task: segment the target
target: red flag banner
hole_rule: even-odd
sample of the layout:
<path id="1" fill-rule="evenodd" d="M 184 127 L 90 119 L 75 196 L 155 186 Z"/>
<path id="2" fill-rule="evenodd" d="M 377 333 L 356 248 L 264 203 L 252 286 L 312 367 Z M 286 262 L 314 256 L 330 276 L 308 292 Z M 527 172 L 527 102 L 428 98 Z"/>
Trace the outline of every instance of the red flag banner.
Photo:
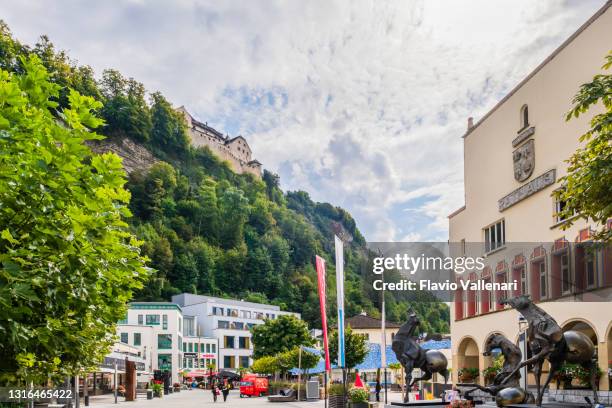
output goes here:
<path id="1" fill-rule="evenodd" d="M 326 315 L 326 285 L 325 260 L 317 255 L 316 258 L 316 266 L 318 281 L 318 288 L 320 301 L 321 317 L 323 336 L 323 344 L 325 355 L 325 361 L 326 371 L 331 371 L 330 359 L 329 356 L 328 339 Z"/>

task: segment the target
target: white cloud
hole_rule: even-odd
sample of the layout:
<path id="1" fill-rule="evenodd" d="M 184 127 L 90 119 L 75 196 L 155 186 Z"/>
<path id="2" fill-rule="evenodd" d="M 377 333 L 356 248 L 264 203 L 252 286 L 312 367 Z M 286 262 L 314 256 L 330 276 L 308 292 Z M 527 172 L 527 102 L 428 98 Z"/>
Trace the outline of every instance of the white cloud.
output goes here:
<path id="1" fill-rule="evenodd" d="M 30 44 L 43 32 L 80 62 L 92 65 L 98 71 L 111 66 L 141 81 L 151 90 L 161 90 L 177 105 L 186 105 L 195 115 L 221 129 L 244 134 L 264 167 L 280 173 L 284 188 L 308 190 L 314 199 L 329 201 L 349 209 L 369 240 L 446 239 L 447 214 L 463 204 L 461 137 L 468 116 L 479 117 L 605 2 L 601 0 L 581 1 L 482 0 L 476 1 L 436 0 L 401 2 L 363 1 L 280 2 L 268 1 L 179 1 L 170 3 L 159 1 L 87 2 L 65 0 L 52 3 L 11 0 L 0 4 L 0 11 L 17 36 Z M 417 211 L 402 211 L 417 202 Z"/>

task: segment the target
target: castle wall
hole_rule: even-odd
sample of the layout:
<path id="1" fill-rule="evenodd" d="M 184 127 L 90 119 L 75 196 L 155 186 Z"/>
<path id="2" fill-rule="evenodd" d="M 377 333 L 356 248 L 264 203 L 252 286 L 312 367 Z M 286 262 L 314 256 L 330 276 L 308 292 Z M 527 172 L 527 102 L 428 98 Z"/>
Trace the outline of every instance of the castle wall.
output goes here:
<path id="1" fill-rule="evenodd" d="M 223 160 L 228 162 L 234 171 L 240 174 L 247 173 L 252 174 L 258 178 L 261 178 L 261 164 L 257 162 L 252 162 L 252 152 L 246 140 L 240 136 L 230 140 L 226 139 L 223 135 L 206 125 L 194 120 L 184 107 L 176 109 L 184 115 L 188 126 L 191 143 L 196 147 L 207 146 L 218 156 Z"/>

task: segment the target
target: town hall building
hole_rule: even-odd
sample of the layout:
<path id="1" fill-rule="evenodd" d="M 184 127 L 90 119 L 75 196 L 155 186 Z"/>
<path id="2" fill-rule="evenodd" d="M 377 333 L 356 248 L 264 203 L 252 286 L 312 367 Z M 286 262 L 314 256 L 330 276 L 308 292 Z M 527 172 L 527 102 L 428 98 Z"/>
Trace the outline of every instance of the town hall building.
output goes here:
<path id="1" fill-rule="evenodd" d="M 457 291 L 451 306 L 451 328 L 454 383 L 462 382 L 457 375 L 464 368 L 477 368 L 480 374 L 478 382 L 485 384 L 483 371 L 492 364 L 491 358 L 482 355 L 487 340 L 495 333 L 501 333 L 512 341 L 519 340 L 519 313 L 499 303 L 501 299 L 526 294 L 557 321 L 563 330 L 576 330 L 585 333 L 595 344 L 601 375 L 598 384 L 606 402 L 609 397 L 612 356 L 612 249 L 608 247 L 591 251 L 587 250 L 593 229 L 602 227 L 577 217 L 570 228 L 557 214 L 564 204 L 554 198 L 553 191 L 563 187 L 559 180 L 567 171 L 567 160 L 581 145 L 578 138 L 589 129 L 591 117 L 603 110 L 603 106 L 596 106 L 582 116 L 566 121 L 565 116 L 572 106 L 572 100 L 582 84 L 589 82 L 600 72 L 612 45 L 612 1 L 601 9 L 521 82 L 476 124 L 470 117 L 463 140 L 465 205 L 449 215 L 449 239 L 451 250 L 460 256 L 483 256 L 487 266 L 480 272 L 456 278 L 492 282 L 518 282 L 514 291 Z M 551 393 L 557 393 L 554 380 Z M 607 227 L 612 228 L 612 219 Z"/>

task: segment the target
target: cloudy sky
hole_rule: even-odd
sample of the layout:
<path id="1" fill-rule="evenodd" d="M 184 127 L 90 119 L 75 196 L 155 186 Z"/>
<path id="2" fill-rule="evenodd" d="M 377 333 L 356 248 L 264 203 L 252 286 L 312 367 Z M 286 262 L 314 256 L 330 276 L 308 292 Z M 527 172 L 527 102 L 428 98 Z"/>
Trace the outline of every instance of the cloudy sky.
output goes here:
<path id="1" fill-rule="evenodd" d="M 2 0 L 0 14 L 21 41 L 32 44 L 43 33 L 81 63 L 91 65 L 98 72 L 112 66 L 144 83 L 149 90 L 160 90 L 177 106 L 184 105 L 198 118 L 227 133 L 245 136 L 264 167 L 280 174 L 283 190 L 306 189 L 313 199 L 339 205 L 351 211 L 367 240 L 390 241 L 447 240 L 447 214 L 463 205 L 462 138 L 468 116 L 480 117 L 603 4 L 605 0 L 507 0 L 299 1 L 68 1 Z"/>

